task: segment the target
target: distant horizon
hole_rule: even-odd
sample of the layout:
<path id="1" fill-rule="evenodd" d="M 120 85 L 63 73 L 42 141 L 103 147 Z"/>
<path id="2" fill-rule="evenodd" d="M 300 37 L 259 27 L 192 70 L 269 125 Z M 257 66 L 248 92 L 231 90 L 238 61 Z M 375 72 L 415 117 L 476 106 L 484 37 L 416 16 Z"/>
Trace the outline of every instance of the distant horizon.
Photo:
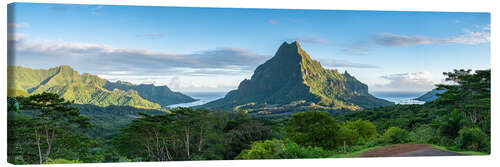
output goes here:
<path id="1" fill-rule="evenodd" d="M 268 9 L 210 8 L 143 6 L 87 5 L 36 3 L 16 3 L 8 5 L 8 49 L 9 65 L 17 65 L 45 70 L 65 63 L 81 73 L 90 73 L 114 82 L 120 80 L 138 84 L 166 85 L 175 92 L 227 92 L 235 89 L 242 80 L 250 78 L 255 68 L 273 56 L 280 44 L 284 42 L 299 41 L 303 49 L 315 60 L 319 61 L 325 69 L 338 69 L 340 73 L 346 70 L 360 81 L 368 85 L 370 93 L 377 92 L 426 92 L 432 90 L 435 84 L 444 83 L 443 72 L 449 72 L 455 69 L 467 69 L 478 70 L 491 68 L 490 55 L 490 13 L 454 12 L 406 12 L 384 11 L 320 10 Z M 12 57 L 18 60 L 12 63 Z"/>

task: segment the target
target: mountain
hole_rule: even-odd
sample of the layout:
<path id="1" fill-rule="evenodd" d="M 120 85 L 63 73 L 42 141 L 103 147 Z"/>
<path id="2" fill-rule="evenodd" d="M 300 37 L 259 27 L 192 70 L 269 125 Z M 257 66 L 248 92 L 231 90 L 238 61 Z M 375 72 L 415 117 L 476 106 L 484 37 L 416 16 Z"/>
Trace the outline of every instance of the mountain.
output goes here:
<path id="1" fill-rule="evenodd" d="M 17 66 L 8 66 L 8 90 L 9 96 L 19 95 L 34 94 L 45 92 L 56 93 L 68 100 L 73 100 L 77 104 L 91 104 L 99 106 L 108 106 L 112 105 L 125 106 L 130 106 L 140 108 L 144 108 L 159 109 L 163 106 L 177 103 L 192 102 L 194 99 L 176 92 L 173 92 L 165 86 L 161 86 L 157 87 L 153 85 L 135 85 L 123 82 L 110 82 L 97 76 L 86 73 L 80 74 L 69 66 L 62 65 L 58 67 L 45 70 L 43 69 L 34 69 Z M 160 98 L 155 100 L 152 98 Z"/>
<path id="2" fill-rule="evenodd" d="M 274 56 L 263 64 L 257 67 L 250 79 L 246 79 L 242 81 L 236 90 L 230 91 L 224 98 L 199 106 L 211 109 L 232 110 L 245 110 L 249 112 L 257 112 L 261 114 L 284 112 L 291 110 L 323 109 L 330 110 L 356 110 L 378 106 L 382 106 L 393 105 L 394 103 L 381 99 L 376 98 L 368 93 L 368 87 L 346 72 L 341 74 L 336 70 L 324 69 L 318 61 L 313 60 L 300 46 L 298 42 L 288 43 L 284 42 L 280 47 Z"/>
<path id="3" fill-rule="evenodd" d="M 166 106 L 173 104 L 192 102 L 196 100 L 189 96 L 183 94 L 179 92 L 174 92 L 166 86 L 156 86 L 152 84 L 146 84 L 134 85 L 134 84 L 122 81 L 115 82 L 109 82 L 102 87 L 109 90 L 117 89 L 127 91 L 132 90 L 137 91 L 140 96 L 147 100 Z"/>
<path id="4" fill-rule="evenodd" d="M 438 98 L 440 98 L 436 95 L 439 94 L 446 92 L 446 90 L 440 90 L 434 89 L 417 98 L 414 99 L 416 100 L 428 102 L 436 100 Z"/>

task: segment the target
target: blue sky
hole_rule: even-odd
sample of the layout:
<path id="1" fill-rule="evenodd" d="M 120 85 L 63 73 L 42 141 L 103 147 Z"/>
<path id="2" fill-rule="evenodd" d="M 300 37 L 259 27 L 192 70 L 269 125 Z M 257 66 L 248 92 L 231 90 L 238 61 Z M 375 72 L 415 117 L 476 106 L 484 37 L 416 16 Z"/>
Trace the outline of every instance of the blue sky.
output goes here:
<path id="1" fill-rule="evenodd" d="M 299 41 L 302 47 L 312 58 L 320 61 L 325 68 L 346 70 L 364 83 L 368 84 L 370 91 L 413 92 L 424 92 L 433 88 L 433 84 L 441 83 L 443 79 L 442 73 L 458 68 L 475 69 L 490 68 L 490 13 L 407 12 L 328 10 L 290 10 L 215 8 L 191 8 L 169 7 L 84 5 L 17 3 L 8 7 L 9 45 L 9 56 L 16 58 L 10 65 L 20 65 L 32 68 L 49 68 L 64 64 L 69 65 L 79 71 L 98 75 L 113 81 L 122 80 L 138 83 L 153 83 L 159 85 L 167 85 L 176 91 L 227 91 L 236 88 L 244 78 L 249 78 L 257 66 L 273 56 L 280 44 L 286 41 Z"/>

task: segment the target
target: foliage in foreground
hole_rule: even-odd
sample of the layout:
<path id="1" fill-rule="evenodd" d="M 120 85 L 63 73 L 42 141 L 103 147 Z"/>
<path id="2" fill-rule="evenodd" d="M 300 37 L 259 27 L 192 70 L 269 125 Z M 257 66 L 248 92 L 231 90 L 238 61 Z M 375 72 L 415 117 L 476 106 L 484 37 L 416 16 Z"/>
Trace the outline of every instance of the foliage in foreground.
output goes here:
<path id="1" fill-rule="evenodd" d="M 327 112 L 315 111 L 307 111 L 300 113 L 294 114 L 287 123 L 288 124 L 284 127 L 287 137 L 301 145 L 308 146 L 313 146 L 320 147 L 328 149 L 333 149 L 339 145 L 338 139 L 339 127 L 335 119 L 329 116 Z"/>
<path id="2" fill-rule="evenodd" d="M 70 152 L 83 152 L 79 148 L 87 149 L 81 144 L 85 143 L 86 138 L 81 135 L 81 130 L 86 129 L 90 125 L 87 117 L 81 116 L 77 108 L 71 107 L 71 103 L 61 98 L 56 94 L 46 93 L 41 93 L 25 98 L 21 97 L 15 100 L 22 105 L 19 107 L 29 111 L 29 115 L 17 115 L 19 111 L 9 108 L 8 131 L 8 146 L 9 162 L 17 162 L 17 158 L 28 163 L 43 163 L 47 161 L 52 157 L 59 154 L 67 155 L 76 155 Z"/>
<path id="3" fill-rule="evenodd" d="M 274 137 L 275 133 L 269 121 L 251 118 L 241 114 L 233 114 L 218 112 L 209 113 L 209 110 L 194 110 L 190 108 L 180 108 L 171 114 L 149 115 L 143 115 L 144 117 L 135 120 L 121 131 L 112 141 L 120 154 L 137 161 L 159 161 L 182 160 L 213 159 L 232 159 L 243 150 L 250 147 L 251 142 L 256 141 L 270 139 Z"/>
<path id="4" fill-rule="evenodd" d="M 387 129 L 384 134 L 383 137 L 383 141 L 384 141 L 391 144 L 407 143 L 411 141 L 410 138 L 409 132 L 406 130 L 402 129 L 398 127 L 392 127 L 388 129 Z"/>
<path id="5" fill-rule="evenodd" d="M 253 142 L 250 149 L 246 149 L 241 152 L 235 159 L 285 159 L 308 158 L 321 158 L 326 157 L 332 153 L 331 151 L 326 151 L 320 147 L 302 146 L 288 139 L 283 140 L 274 139 L 270 140 L 260 141 Z"/>
<path id="6" fill-rule="evenodd" d="M 47 93 L 26 97 L 8 98 L 8 162 L 19 164 L 55 163 L 155 161 L 186 160 L 254 159 L 276 159 L 338 157 L 360 155 L 359 151 L 391 144 L 406 143 L 415 143 L 439 145 L 455 151 L 479 151 L 488 154 L 490 150 L 490 104 L 489 91 L 490 87 L 489 70 L 477 71 L 473 74 L 465 70 L 458 70 L 451 73 L 446 73 L 448 80 L 457 83 L 450 85 L 437 85 L 449 90 L 439 95 L 439 100 L 421 105 L 401 105 L 374 108 L 361 111 L 333 116 L 323 111 L 310 111 L 298 113 L 287 119 L 272 119 L 268 120 L 249 116 L 244 113 L 230 113 L 188 108 L 180 108 L 169 113 L 145 114 L 135 114 L 136 118 L 117 132 L 111 133 L 106 132 L 111 140 L 99 138 L 101 133 L 86 133 L 90 123 L 94 126 L 103 126 L 80 115 L 80 111 L 68 102 L 54 94 Z M 97 114 L 100 112 L 89 112 L 86 114 Z M 105 120 L 106 115 L 101 117 L 101 121 Z"/>

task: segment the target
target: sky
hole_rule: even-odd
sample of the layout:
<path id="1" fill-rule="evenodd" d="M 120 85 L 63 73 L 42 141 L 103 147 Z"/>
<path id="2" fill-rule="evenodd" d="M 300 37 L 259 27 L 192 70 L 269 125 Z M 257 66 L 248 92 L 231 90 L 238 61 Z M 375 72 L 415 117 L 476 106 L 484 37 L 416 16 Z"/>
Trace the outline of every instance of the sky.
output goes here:
<path id="1" fill-rule="evenodd" d="M 323 67 L 348 72 L 362 82 L 368 85 L 370 92 L 425 92 L 444 82 L 443 72 L 449 72 L 455 69 L 470 69 L 474 70 L 491 68 L 490 57 L 490 13 L 450 12 L 405 12 L 383 11 L 317 10 L 206 8 L 143 6 L 83 5 L 25 3 L 16 3 L 8 5 L 8 47 L 9 65 L 18 65 L 38 69 L 45 69 L 62 65 L 69 65 L 81 73 L 90 73 L 112 81 L 122 80 L 137 84 L 144 83 L 152 83 L 156 85 L 166 85 L 175 91 L 186 92 L 225 92 L 236 88 L 243 79 L 250 78 L 256 67 L 272 57 L 283 42 L 298 41 L 303 49 L 314 59 L 320 61 Z"/>

